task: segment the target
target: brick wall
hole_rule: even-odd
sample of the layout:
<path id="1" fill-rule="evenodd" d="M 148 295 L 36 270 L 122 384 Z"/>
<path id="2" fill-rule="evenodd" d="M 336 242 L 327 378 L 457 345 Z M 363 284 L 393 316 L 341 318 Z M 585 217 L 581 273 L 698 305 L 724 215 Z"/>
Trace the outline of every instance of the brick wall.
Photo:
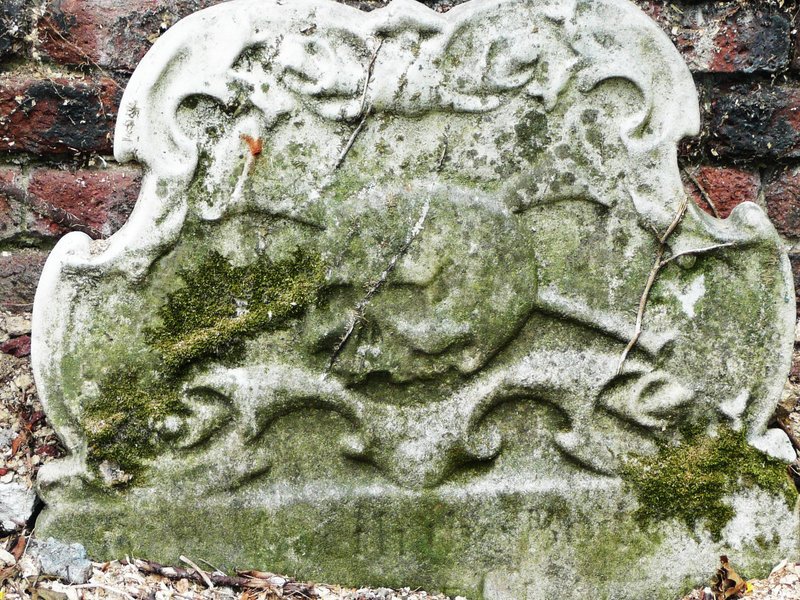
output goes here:
<path id="1" fill-rule="evenodd" d="M 138 194 L 140 175 L 136 167 L 116 165 L 111 155 L 114 120 L 123 88 L 139 60 L 159 35 L 182 17 L 220 0 L 0 0 L 0 192 L 0 257 L 0 310 L 28 311 L 45 257 L 59 237 L 71 228 L 108 236 L 124 222 Z M 674 40 L 693 72 L 701 95 L 703 130 L 699 137 L 683 143 L 681 157 L 687 189 L 703 208 L 725 218 L 739 201 L 753 201 L 764 207 L 790 246 L 796 281 L 800 290 L 800 38 L 794 25 L 798 6 L 788 0 L 682 1 L 636 0 Z M 364 9 L 380 5 L 380 1 L 349 2 Z M 449 0 L 436 0 L 436 9 L 447 9 Z"/>

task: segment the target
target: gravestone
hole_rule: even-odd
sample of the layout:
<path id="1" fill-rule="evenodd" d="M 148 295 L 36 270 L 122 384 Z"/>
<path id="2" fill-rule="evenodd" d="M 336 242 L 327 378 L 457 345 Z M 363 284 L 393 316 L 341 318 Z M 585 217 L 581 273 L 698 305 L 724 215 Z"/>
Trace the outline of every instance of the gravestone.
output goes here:
<path id="1" fill-rule="evenodd" d="M 725 220 L 713 219 L 686 201 L 677 161 L 676 143 L 699 129 L 698 101 L 690 73 L 665 35 L 628 0 L 474 0 L 441 14 L 407 0 L 368 13 L 324 0 L 234 0 L 197 13 L 177 24 L 155 43 L 132 77 L 122 100 L 115 137 L 115 158 L 143 164 L 142 194 L 126 226 L 106 241 L 71 232 L 57 244 L 45 267 L 33 311 L 33 362 L 43 402 L 70 455 L 40 470 L 39 490 L 47 505 L 36 525 L 41 535 L 84 543 L 93 557 L 142 556 L 173 564 L 182 553 L 225 567 L 252 567 L 348 585 L 421 586 L 476 598 L 672 598 L 709 577 L 723 552 L 749 577 L 764 574 L 779 559 L 798 553 L 796 494 L 784 470 L 794 453 L 784 433 L 767 427 L 789 368 L 795 308 L 790 266 L 774 229 L 758 206 L 744 202 Z"/>

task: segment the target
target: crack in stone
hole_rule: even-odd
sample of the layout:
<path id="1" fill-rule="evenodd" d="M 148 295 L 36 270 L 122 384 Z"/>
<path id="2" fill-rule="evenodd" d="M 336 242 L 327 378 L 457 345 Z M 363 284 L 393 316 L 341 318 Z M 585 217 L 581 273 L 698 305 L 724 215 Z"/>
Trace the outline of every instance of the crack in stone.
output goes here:
<path id="1" fill-rule="evenodd" d="M 381 38 L 375 50 L 372 55 L 365 78 L 364 86 L 359 113 L 361 117 L 360 121 L 358 125 L 351 135 L 333 167 L 334 172 L 341 166 L 359 134 L 363 129 L 367 119 L 372 112 L 372 106 L 367 106 L 367 100 L 368 88 L 371 81 L 375 63 L 379 52 L 385 39 Z"/>
<path id="2" fill-rule="evenodd" d="M 409 232 L 402 247 L 390 260 L 378 279 L 368 290 L 364 297 L 358 303 L 352 313 L 350 323 L 344 335 L 334 347 L 326 372 L 329 373 L 338 356 L 354 332 L 357 326 L 363 319 L 363 312 L 371 300 L 384 284 L 400 259 L 407 253 L 411 245 L 422 231 L 430 208 L 431 201 L 428 195 L 423 205 L 420 217 Z"/>

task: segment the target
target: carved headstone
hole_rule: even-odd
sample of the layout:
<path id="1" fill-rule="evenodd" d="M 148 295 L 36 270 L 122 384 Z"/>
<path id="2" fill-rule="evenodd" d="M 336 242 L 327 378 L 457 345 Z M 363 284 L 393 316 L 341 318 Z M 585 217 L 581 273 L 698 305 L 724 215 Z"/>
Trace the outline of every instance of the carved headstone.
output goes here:
<path id="1" fill-rule="evenodd" d="M 158 40 L 132 77 L 121 104 L 114 145 L 118 161 L 138 160 L 145 172 L 141 194 L 128 224 L 106 241 L 71 232 L 58 243 L 45 268 L 34 307 L 34 366 L 44 405 L 71 455 L 39 472 L 46 508 L 36 526 L 44 534 L 84 543 L 95 557 L 142 555 L 162 562 L 193 554 L 225 567 L 255 567 L 344 584 L 415 585 L 484 598 L 670 598 L 711 574 L 721 553 L 729 553 L 740 572 L 756 575 L 797 548 L 796 494 L 784 471 L 794 452 L 782 431 L 766 428 L 788 371 L 795 306 L 789 266 L 776 233 L 759 207 L 744 202 L 725 220 L 713 219 L 686 201 L 676 157 L 676 143 L 699 128 L 698 102 L 691 75 L 666 36 L 628 0 L 475 0 L 441 14 L 408 0 L 368 13 L 323 0 L 233 0 L 186 18 Z"/>

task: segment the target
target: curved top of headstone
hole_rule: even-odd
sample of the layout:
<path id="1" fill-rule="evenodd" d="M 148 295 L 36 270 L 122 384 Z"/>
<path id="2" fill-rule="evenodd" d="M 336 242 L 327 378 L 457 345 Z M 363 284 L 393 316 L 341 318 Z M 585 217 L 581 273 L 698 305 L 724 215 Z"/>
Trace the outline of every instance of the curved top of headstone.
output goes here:
<path id="1" fill-rule="evenodd" d="M 162 499 L 175 492 L 213 504 L 222 496 L 255 511 L 382 495 L 395 503 L 434 494 L 446 500 L 620 489 L 634 464 L 701 431 L 716 439 L 740 435 L 751 450 L 788 460 L 794 453 L 783 432 L 766 428 L 789 368 L 795 312 L 792 276 L 780 239 L 759 206 L 744 202 L 725 220 L 714 219 L 686 200 L 677 161 L 677 143 L 700 128 L 697 96 L 689 71 L 664 33 L 627 0 L 474 0 L 441 14 L 408 0 L 368 13 L 324 0 L 231 0 L 184 19 L 158 40 L 136 70 L 123 97 L 115 137 L 115 156 L 145 166 L 141 195 L 127 224 L 107 241 L 72 232 L 59 242 L 46 264 L 34 306 L 33 364 L 43 403 L 72 457 L 40 473 L 46 496 L 54 503 L 117 489 L 119 503 Z M 310 446 L 290 438 L 294 431 L 312 439 L 321 430 L 326 442 Z"/>

